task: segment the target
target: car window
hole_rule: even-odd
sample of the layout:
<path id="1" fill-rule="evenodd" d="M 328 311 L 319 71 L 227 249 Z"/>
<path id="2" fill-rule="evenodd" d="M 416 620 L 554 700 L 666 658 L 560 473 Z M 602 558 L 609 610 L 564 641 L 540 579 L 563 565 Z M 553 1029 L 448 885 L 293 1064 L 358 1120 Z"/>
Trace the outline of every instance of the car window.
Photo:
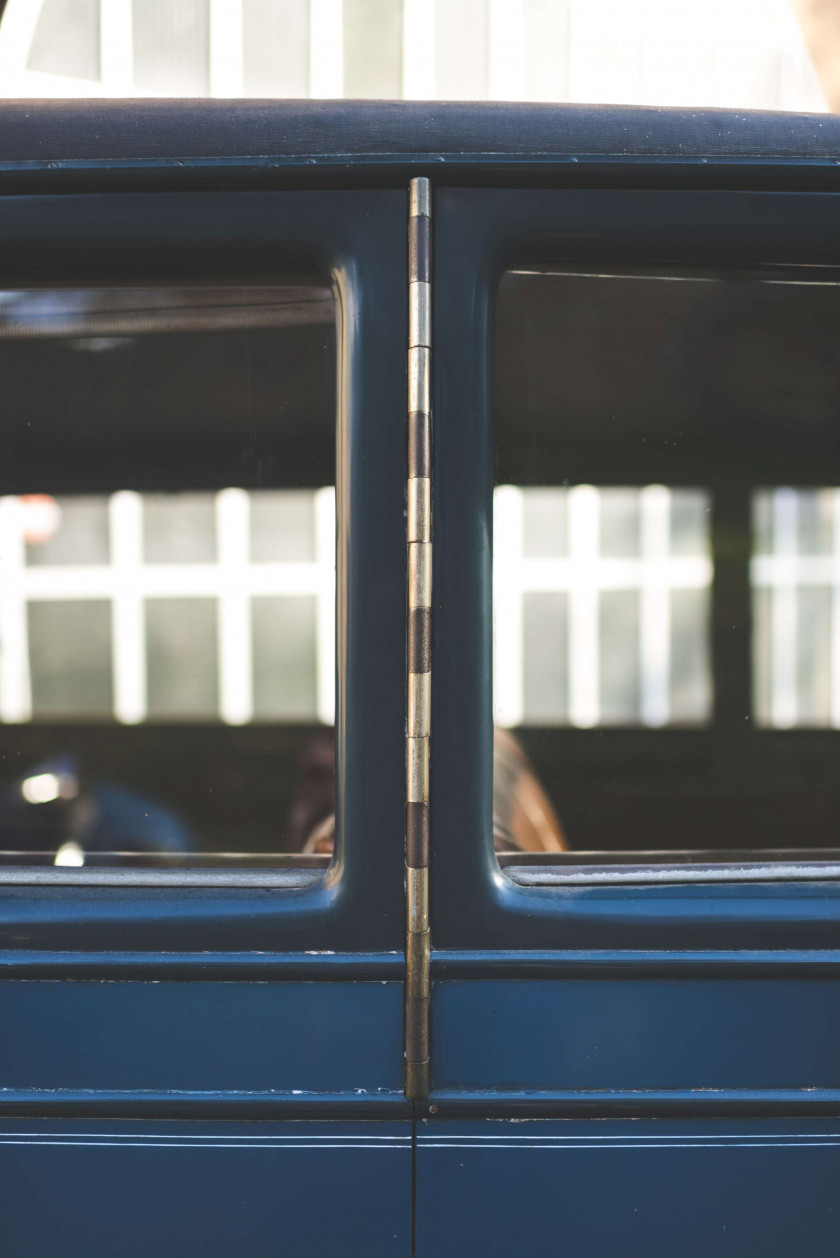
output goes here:
<path id="1" fill-rule="evenodd" d="M 89 862 L 102 853 L 193 855 L 303 851 L 334 811 L 333 731 L 335 695 L 335 307 L 330 285 L 306 276 L 272 284 L 50 289 L 0 292 L 0 360 L 4 384 L 0 529 L 0 848 L 48 860 Z"/>
<path id="2" fill-rule="evenodd" d="M 816 268 L 746 272 L 548 265 L 507 272 L 497 290 L 495 367 L 496 460 L 494 582 L 497 827 L 508 844 L 591 853 L 819 849 L 840 846 L 840 795 L 835 774 L 840 745 L 840 448 L 836 434 L 838 276 Z M 499 769 L 512 744 L 555 815 L 544 842 L 518 843 L 509 818 L 526 810 Z"/>

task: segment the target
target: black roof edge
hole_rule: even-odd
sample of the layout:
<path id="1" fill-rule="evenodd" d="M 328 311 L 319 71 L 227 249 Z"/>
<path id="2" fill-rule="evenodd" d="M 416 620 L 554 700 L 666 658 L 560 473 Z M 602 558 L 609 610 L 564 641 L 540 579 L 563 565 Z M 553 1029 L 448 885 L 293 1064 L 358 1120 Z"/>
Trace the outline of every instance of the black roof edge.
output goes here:
<path id="1" fill-rule="evenodd" d="M 840 117 L 827 114 L 551 104 L 386 101 L 92 100 L 0 101 L 0 192 L 20 192 L 278 186 L 403 187 L 412 176 L 422 174 L 451 183 L 585 186 L 641 186 L 815 189 L 840 189 Z"/>
<path id="2" fill-rule="evenodd" d="M 362 101 L 144 100 L 65 100 L 0 102 L 0 165 L 28 163 L 157 162 L 254 159 L 260 162 L 411 162 L 493 161 L 514 158 L 526 163 L 586 158 L 599 161 L 657 158 L 840 161 L 840 118 L 827 114 L 549 104 Z"/>

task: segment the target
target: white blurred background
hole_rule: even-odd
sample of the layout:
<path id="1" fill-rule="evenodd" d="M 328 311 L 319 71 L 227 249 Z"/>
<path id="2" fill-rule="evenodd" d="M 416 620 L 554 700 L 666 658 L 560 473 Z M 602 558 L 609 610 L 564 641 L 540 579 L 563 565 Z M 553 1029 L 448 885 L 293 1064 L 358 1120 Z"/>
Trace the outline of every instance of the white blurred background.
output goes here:
<path id="1" fill-rule="evenodd" d="M 729 0 L 98 0 L 7 0 L 0 28 L 0 97 L 132 96 L 457 99 L 646 104 L 821 111 L 828 105 L 802 31 L 818 51 L 831 45 L 830 35 L 819 24 L 832 19 L 831 0 Z"/>

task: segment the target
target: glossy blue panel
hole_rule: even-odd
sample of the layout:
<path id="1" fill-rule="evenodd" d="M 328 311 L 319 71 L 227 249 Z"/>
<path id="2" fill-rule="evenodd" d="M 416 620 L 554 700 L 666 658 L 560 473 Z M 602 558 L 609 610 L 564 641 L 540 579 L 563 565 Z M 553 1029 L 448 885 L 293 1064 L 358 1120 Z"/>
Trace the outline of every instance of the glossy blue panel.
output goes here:
<path id="1" fill-rule="evenodd" d="M 125 982 L 11 980 L 0 983 L 0 1088 L 211 1091 L 402 1091 L 402 984 L 391 982 Z"/>
<path id="2" fill-rule="evenodd" d="M 766 1121 L 704 1123 L 679 1121 L 507 1121 L 464 1124 L 438 1121 L 420 1123 L 417 1156 L 417 1258 L 462 1258 L 466 1254 L 533 1255 L 564 1254 L 607 1258 L 793 1258 L 835 1258 L 840 1249 L 840 1211 L 837 1194 L 840 1160 L 840 1130 L 836 1122 Z"/>
<path id="3" fill-rule="evenodd" d="M 26 1258 L 55 1253 L 70 1258 L 118 1254 L 127 1258 L 181 1258 L 193 1254 L 208 1258 L 277 1254 L 287 1258 L 348 1254 L 407 1257 L 410 1252 L 411 1139 L 409 1123 L 315 1123 L 293 1122 L 225 1123 L 30 1121 L 4 1120 L 0 1127 L 0 1209 L 3 1258 Z"/>
<path id="4" fill-rule="evenodd" d="M 189 277 L 265 275 L 314 269 L 335 279 L 341 308 L 337 432 L 337 698 L 336 719 L 337 859 L 329 875 L 315 887 L 283 893 L 256 888 L 86 887 L 84 869 L 74 886 L 0 886 L 0 943 L 3 947 L 66 950 L 401 950 L 404 852 L 405 586 L 405 437 L 407 313 L 407 192 L 404 187 L 371 191 L 256 191 L 240 186 L 245 172 L 217 193 L 0 197 L 0 263 L 33 281 L 89 284 L 91 275 L 122 283 L 127 275 L 183 282 Z"/>
<path id="5" fill-rule="evenodd" d="M 493 327 L 496 285 L 506 267 L 553 259 L 566 262 L 688 265 L 837 264 L 840 258 L 837 196 L 665 190 L 642 172 L 635 190 L 436 187 L 435 195 L 434 373 L 435 589 L 431 805 L 433 844 L 430 902 L 434 946 L 447 949 L 713 949 L 834 948 L 840 923 L 840 897 L 836 888 L 746 887 L 551 889 L 520 887 L 500 874 L 492 839 L 493 708 L 492 701 L 492 531 L 495 454 L 493 436 Z M 752 728 L 739 717 L 738 755 Z M 781 170 L 775 172 L 776 187 L 789 187 Z M 672 847 L 685 846 L 677 826 Z"/>
<path id="6" fill-rule="evenodd" d="M 437 1088 L 522 1089 L 616 1089 L 803 1088 L 840 1086 L 840 979 L 627 979 L 440 981 L 432 985 L 432 1083 Z"/>

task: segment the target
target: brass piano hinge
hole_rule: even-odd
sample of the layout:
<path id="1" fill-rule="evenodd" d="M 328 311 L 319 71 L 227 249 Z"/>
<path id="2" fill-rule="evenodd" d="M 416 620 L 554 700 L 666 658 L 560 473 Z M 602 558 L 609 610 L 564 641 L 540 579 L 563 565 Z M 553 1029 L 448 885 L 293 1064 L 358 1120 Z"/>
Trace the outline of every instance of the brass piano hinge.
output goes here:
<path id="1" fill-rule="evenodd" d="M 429 918 L 429 773 L 431 694 L 431 599 L 432 575 L 431 458 L 431 188 L 427 178 L 414 178 L 410 185 L 409 251 L 408 442 L 407 492 L 407 554 L 408 576 L 406 777 L 406 925 L 405 1092 L 410 1099 L 421 1099 L 429 1093 L 429 969 L 430 947 Z"/>

